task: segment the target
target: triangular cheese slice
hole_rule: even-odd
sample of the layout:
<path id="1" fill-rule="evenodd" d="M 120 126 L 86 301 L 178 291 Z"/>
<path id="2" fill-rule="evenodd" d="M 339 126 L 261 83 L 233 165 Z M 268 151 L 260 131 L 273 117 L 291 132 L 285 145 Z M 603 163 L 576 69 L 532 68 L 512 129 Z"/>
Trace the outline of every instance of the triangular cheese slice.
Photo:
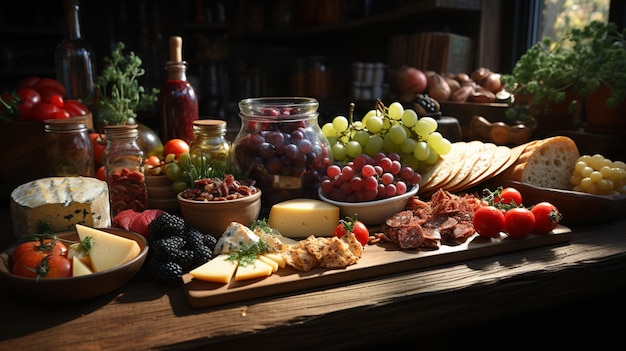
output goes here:
<path id="1" fill-rule="evenodd" d="M 94 272 L 104 271 L 118 266 L 130 261 L 140 253 L 141 249 L 136 241 L 89 227 L 77 224 L 76 228 L 81 241 L 88 237 L 93 237 L 94 245 L 89 254 Z"/>
<path id="2" fill-rule="evenodd" d="M 72 276 L 75 277 L 92 274 L 93 273 L 91 269 L 85 264 L 76 256 L 75 255 L 72 259 L 72 269 L 73 271 Z"/>
<path id="3" fill-rule="evenodd" d="M 258 258 L 261 261 L 271 266 L 272 267 L 272 271 L 273 273 L 277 271 L 279 267 L 278 263 L 275 261 L 274 261 L 268 257 L 267 257 L 263 255 L 259 255 Z"/>
<path id="4" fill-rule="evenodd" d="M 265 277 L 269 276 L 274 272 L 271 266 L 257 258 L 251 263 L 244 265 L 239 265 L 235 274 L 235 280 L 239 281 Z"/>
<path id="5" fill-rule="evenodd" d="M 229 254 L 221 254 L 202 265 L 194 269 L 189 272 L 194 278 L 206 281 L 218 283 L 229 283 L 237 267 L 237 262 L 233 260 L 229 260 Z"/>

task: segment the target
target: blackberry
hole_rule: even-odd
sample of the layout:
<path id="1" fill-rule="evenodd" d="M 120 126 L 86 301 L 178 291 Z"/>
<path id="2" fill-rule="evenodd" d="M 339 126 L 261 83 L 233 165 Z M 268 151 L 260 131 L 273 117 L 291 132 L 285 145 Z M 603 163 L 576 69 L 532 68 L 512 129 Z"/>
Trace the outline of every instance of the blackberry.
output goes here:
<path id="1" fill-rule="evenodd" d="M 188 227 L 184 233 L 184 235 L 187 240 L 189 247 L 194 247 L 202 245 L 204 245 L 204 234 L 197 229 L 190 227 Z"/>
<path id="2" fill-rule="evenodd" d="M 152 252 L 152 256 L 158 259 L 165 260 L 170 260 L 177 255 L 177 252 L 181 250 L 187 243 L 183 237 L 179 236 L 172 236 L 166 238 L 154 239 L 150 246 L 150 251 Z"/>
<path id="3" fill-rule="evenodd" d="M 163 261 L 155 259 L 148 260 L 147 271 L 154 280 L 158 283 L 164 285 L 174 286 L 180 284 L 183 272 L 182 267 L 178 264 L 174 262 L 170 261 Z"/>
<path id="4" fill-rule="evenodd" d="M 187 272 L 194 267 L 194 251 L 187 249 L 177 250 L 172 252 L 171 260 L 176 263 L 179 264 L 183 272 Z"/>
<path id="5" fill-rule="evenodd" d="M 201 245 L 196 247 L 193 251 L 194 255 L 194 260 L 193 264 L 194 268 L 199 266 L 209 261 L 212 257 L 212 253 L 213 249 L 205 245 Z"/>
<path id="6" fill-rule="evenodd" d="M 157 239 L 176 235 L 180 235 L 186 230 L 187 226 L 186 222 L 182 218 L 172 214 L 165 212 L 163 214 L 151 221 L 148 227 L 151 235 L 149 236 Z"/>

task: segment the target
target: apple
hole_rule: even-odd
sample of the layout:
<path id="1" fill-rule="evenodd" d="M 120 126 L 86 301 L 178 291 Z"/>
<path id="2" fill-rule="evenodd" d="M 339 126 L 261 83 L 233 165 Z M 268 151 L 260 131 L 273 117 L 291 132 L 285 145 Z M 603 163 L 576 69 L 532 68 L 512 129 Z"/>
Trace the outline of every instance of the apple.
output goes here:
<path id="1" fill-rule="evenodd" d="M 104 138 L 104 134 L 100 134 L 94 132 L 89 134 L 89 136 L 92 142 L 94 154 L 94 164 L 97 169 L 103 165 L 103 160 L 102 156 L 105 148 L 106 148 L 106 141 Z"/>
<path id="2" fill-rule="evenodd" d="M 411 101 L 415 98 L 417 94 L 420 94 L 427 90 L 427 77 L 424 72 L 416 68 L 408 66 L 402 66 L 393 75 L 391 83 L 393 92 L 396 94 L 401 102 L 406 102 Z"/>

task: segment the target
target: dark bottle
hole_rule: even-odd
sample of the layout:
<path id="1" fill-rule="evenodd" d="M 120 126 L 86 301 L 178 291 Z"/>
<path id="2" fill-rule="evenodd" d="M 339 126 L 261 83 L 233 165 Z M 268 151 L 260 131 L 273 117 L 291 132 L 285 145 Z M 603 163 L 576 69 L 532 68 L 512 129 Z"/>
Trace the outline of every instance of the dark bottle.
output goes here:
<path id="1" fill-rule="evenodd" d="M 187 65 L 185 61 L 182 61 L 182 38 L 175 36 L 169 38 L 170 56 L 169 60 L 166 64 L 167 76 L 167 80 L 159 92 L 157 103 L 159 116 L 161 125 L 161 132 L 162 140 L 166 141 L 177 138 L 184 140 L 189 144 L 194 139 L 193 122 L 199 118 L 198 103 L 197 97 L 194 88 L 187 79 L 186 73 Z"/>
<path id="2" fill-rule="evenodd" d="M 78 0 L 64 0 L 64 6 L 65 18 L 67 27 L 64 39 L 57 45 L 55 53 L 55 61 L 57 80 L 65 87 L 67 94 L 66 98 L 80 100 L 91 110 L 95 102 L 96 93 L 95 74 L 96 70 L 95 63 L 95 55 L 92 49 L 82 37 L 80 21 L 80 6 Z"/>

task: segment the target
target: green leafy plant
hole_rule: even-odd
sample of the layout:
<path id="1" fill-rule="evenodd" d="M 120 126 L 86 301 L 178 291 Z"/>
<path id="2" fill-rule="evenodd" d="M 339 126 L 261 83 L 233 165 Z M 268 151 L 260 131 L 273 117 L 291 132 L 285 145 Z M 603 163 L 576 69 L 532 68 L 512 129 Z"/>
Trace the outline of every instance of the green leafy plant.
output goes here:
<path id="1" fill-rule="evenodd" d="M 607 107 L 614 106 L 626 97 L 626 43 L 624 39 L 626 30 L 618 33 L 616 23 L 594 21 L 582 28 L 573 28 L 555 40 L 545 38 L 531 47 L 517 62 L 512 73 L 503 75 L 502 81 L 510 92 L 517 96 L 529 96 L 528 106 L 549 112 L 549 102 L 559 102 L 564 100 L 568 89 L 582 97 L 589 95 L 602 84 L 607 84 L 612 90 L 611 98 L 607 102 Z M 572 100 L 568 111 L 573 112 L 580 102 L 578 98 Z M 509 112 L 509 116 L 516 115 Z"/>
<path id="2" fill-rule="evenodd" d="M 155 104 L 157 99 L 158 89 L 154 89 L 150 92 L 146 92 L 145 88 L 139 84 L 139 78 L 145 74 L 145 70 L 142 67 L 142 60 L 132 51 L 127 54 L 123 52 L 125 46 L 123 42 L 118 42 L 110 57 L 103 58 L 105 66 L 96 81 L 99 95 L 98 109 L 103 110 L 101 123 L 108 125 L 117 125 L 126 124 L 129 119 L 135 119 L 137 115 L 137 111 L 143 110 Z"/>

